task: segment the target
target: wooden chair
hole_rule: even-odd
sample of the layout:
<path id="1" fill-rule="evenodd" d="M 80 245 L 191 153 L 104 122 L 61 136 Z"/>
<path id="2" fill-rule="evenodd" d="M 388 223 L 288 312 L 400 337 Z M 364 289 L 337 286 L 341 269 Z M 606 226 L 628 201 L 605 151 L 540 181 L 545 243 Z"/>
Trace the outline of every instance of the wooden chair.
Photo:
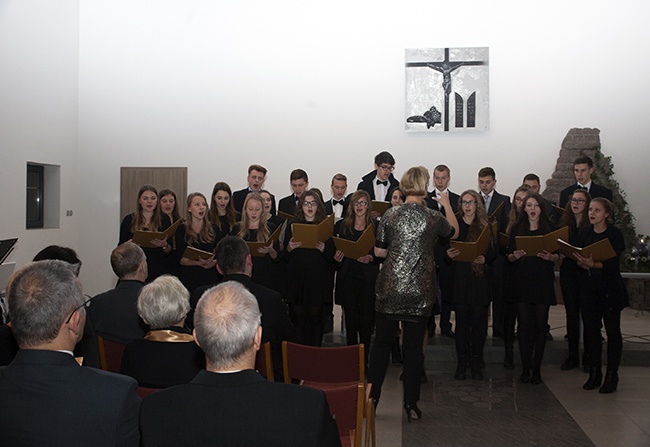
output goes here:
<path id="1" fill-rule="evenodd" d="M 325 391 L 336 384 L 349 383 L 361 383 L 364 388 L 363 413 L 366 423 L 365 446 L 376 445 L 374 418 L 374 404 L 370 396 L 371 385 L 366 382 L 364 348 L 363 344 L 339 347 L 314 347 L 283 341 L 282 346 L 284 374 L 284 383 L 291 383 L 296 380 L 305 385 Z"/>
<path id="2" fill-rule="evenodd" d="M 361 443 L 361 434 L 363 423 L 364 401 L 364 387 L 362 383 L 352 382 L 352 383 L 332 385 L 324 390 L 332 416 L 335 420 L 337 425 L 342 446 L 356 447 L 360 447 Z"/>
<path id="3" fill-rule="evenodd" d="M 121 368 L 121 363 L 124 350 L 126 344 L 119 343 L 104 339 L 102 336 L 98 336 L 99 355 L 100 355 L 101 368 L 106 371 L 116 372 L 119 373 Z"/>
<path id="4" fill-rule="evenodd" d="M 161 390 L 162 389 L 156 388 L 151 388 L 138 386 L 136 390 L 136 392 L 141 399 L 143 399 L 151 394 Z"/>
<path id="5" fill-rule="evenodd" d="M 271 355 L 271 342 L 266 342 L 261 346 L 256 355 L 255 364 L 255 368 L 258 372 L 261 375 L 270 381 L 274 381 L 274 377 L 273 366 Z"/>

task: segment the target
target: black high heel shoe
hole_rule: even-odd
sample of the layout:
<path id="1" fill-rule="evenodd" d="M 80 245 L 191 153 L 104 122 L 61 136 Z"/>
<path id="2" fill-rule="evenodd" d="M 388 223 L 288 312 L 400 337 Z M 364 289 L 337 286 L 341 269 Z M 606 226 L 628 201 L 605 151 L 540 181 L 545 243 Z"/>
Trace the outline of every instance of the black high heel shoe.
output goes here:
<path id="1" fill-rule="evenodd" d="M 417 404 L 404 404 L 404 410 L 405 410 L 408 421 L 410 423 L 412 419 L 418 420 L 422 418 L 422 413 L 420 409 L 418 408 Z"/>
<path id="2" fill-rule="evenodd" d="M 603 384 L 599 389 L 599 393 L 606 394 L 612 393 L 612 392 L 616 391 L 619 379 L 617 372 L 613 372 L 607 371 Z"/>
<path id="3" fill-rule="evenodd" d="M 589 373 L 589 377 L 587 382 L 583 386 L 583 390 L 592 390 L 596 388 L 600 387 L 603 377 L 602 372 L 600 367 L 591 367 Z"/>

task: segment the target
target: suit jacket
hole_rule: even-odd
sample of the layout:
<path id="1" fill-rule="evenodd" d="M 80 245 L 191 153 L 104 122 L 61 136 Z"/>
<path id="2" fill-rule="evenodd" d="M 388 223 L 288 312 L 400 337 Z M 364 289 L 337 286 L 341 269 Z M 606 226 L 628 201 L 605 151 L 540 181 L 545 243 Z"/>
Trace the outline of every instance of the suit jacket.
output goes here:
<path id="1" fill-rule="evenodd" d="M 373 183 L 376 178 L 377 171 L 373 169 L 373 171 L 369 173 L 362 177 L 362 181 L 358 184 L 357 190 L 363 190 L 367 192 L 370 196 L 371 200 L 377 200 L 390 201 L 390 198 L 376 198 L 375 196 Z M 391 173 L 387 181 L 389 182 L 387 191 L 394 187 L 399 187 L 399 181 Z"/>
<path id="2" fill-rule="evenodd" d="M 234 192 L 232 198 L 234 207 L 237 212 L 241 213 L 243 208 L 244 203 L 247 196 L 251 191 L 248 187 Z M 273 194 L 271 194 L 272 207 L 271 208 L 271 213 L 275 215 L 276 211 L 275 198 Z"/>
<path id="3" fill-rule="evenodd" d="M 75 446 L 139 446 L 138 416 L 141 401 L 136 394 L 137 383 L 132 378 L 96 369 L 79 366 L 73 357 L 66 353 L 41 350 L 21 350 L 11 364 L 0 369 L 0 445 L 9 446 L 62 445 Z"/>
<path id="4" fill-rule="evenodd" d="M 600 197 L 605 198 L 611 201 L 613 200 L 613 194 L 611 190 L 601 185 L 596 184 L 592 181 L 589 191 L 588 191 L 592 198 Z M 569 199 L 574 191 L 578 188 L 578 184 L 574 183 L 561 191 L 559 205 L 561 208 L 565 208 L 568 203 Z"/>
<path id="5" fill-rule="evenodd" d="M 495 190 L 490 201 L 490 205 L 487 211 L 488 216 L 492 214 L 503 201 L 504 206 L 499 219 L 498 224 L 498 228 L 500 232 L 505 232 L 507 226 L 508 218 L 511 206 L 510 198 L 508 196 L 500 194 Z"/>
<path id="6" fill-rule="evenodd" d="M 261 320 L 263 331 L 262 338 L 262 342 L 287 340 L 288 341 L 297 341 L 297 333 L 289 318 L 286 308 L 279 293 L 273 290 L 260 285 L 253 282 L 249 276 L 244 274 L 232 274 L 224 276 L 222 282 L 235 281 L 242 284 L 255 296 L 262 315 Z M 191 308 L 195 309 L 198 301 L 205 291 L 214 286 L 208 285 L 197 289 L 192 295 L 190 300 Z M 189 317 L 185 320 L 187 325 L 193 328 L 193 311 L 191 321 Z"/>
<path id="7" fill-rule="evenodd" d="M 292 195 L 280 199 L 278 206 L 278 210 L 293 216 L 296 211 L 296 198 L 295 194 L 290 194 Z"/>
<path id="8" fill-rule="evenodd" d="M 189 383 L 201 369 L 205 368 L 205 356 L 203 352 L 194 341 L 179 341 L 169 342 L 144 339 L 135 339 L 126 344 L 122 359 L 121 373 L 132 377 L 138 381 L 139 386 L 154 388 L 165 388 L 176 385 Z M 192 334 L 189 329 L 177 327 L 169 327 L 168 330 L 183 334 Z"/>
<path id="9" fill-rule="evenodd" d="M 446 216 L 446 212 L 443 208 L 439 210 L 438 203 L 434 199 L 435 190 L 433 192 L 426 194 L 425 201 L 428 207 L 432 209 L 440 212 Z M 449 198 L 452 209 L 455 215 L 459 210 L 459 204 L 460 196 L 448 190 L 449 194 Z"/>
<path id="10" fill-rule="evenodd" d="M 126 343 L 134 339 L 142 339 L 149 329 L 139 316 L 137 310 L 137 301 L 138 295 L 145 283 L 133 280 L 120 280 L 115 288 L 95 296 L 91 301 L 91 305 L 87 310 L 88 320 L 95 334 L 115 342 Z"/>
<path id="11" fill-rule="evenodd" d="M 330 198 L 329 200 L 325 202 L 325 211 L 328 216 L 334 212 L 333 209 L 333 198 Z M 348 208 L 351 195 L 347 195 L 349 196 L 343 198 L 343 208 L 341 218 L 344 218 L 346 214 L 347 208 Z"/>
<path id="12" fill-rule="evenodd" d="M 290 446 L 341 446 L 336 424 L 330 413 L 328 403 L 322 391 L 301 386 L 270 382 L 251 369 L 234 373 L 222 374 L 203 370 L 188 384 L 170 388 L 150 395 L 143 402 L 140 417 L 140 424 L 143 446 L 204 446 L 208 445 L 285 447 Z"/>

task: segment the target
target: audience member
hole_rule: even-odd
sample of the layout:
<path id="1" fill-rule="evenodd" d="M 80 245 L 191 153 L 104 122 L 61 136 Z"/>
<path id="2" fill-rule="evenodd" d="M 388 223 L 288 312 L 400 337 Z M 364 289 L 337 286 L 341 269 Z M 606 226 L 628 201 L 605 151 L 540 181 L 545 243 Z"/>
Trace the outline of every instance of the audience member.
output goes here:
<path id="1" fill-rule="evenodd" d="M 202 370 L 189 384 L 176 386 L 150 395 L 143 401 L 140 423 L 143 445 L 212 445 L 216 442 L 223 445 L 268 446 L 341 446 L 335 422 L 330 414 L 326 398 L 322 392 L 311 388 L 267 381 L 253 370 L 256 352 L 261 347 L 263 329 L 260 325 L 260 311 L 255 298 L 242 284 L 228 281 L 206 292 L 199 302 L 196 312 L 195 340 L 206 354 L 207 370 Z"/>
<path id="2" fill-rule="evenodd" d="M 7 288 L 13 333 L 21 349 L 12 363 L 0 369 L 0 445 L 15 446 L 56 445 L 103 446 L 139 446 L 138 416 L 140 401 L 135 392 L 137 384 L 132 378 L 78 365 L 71 352 L 83 334 L 87 303 L 80 284 L 69 264 L 61 261 L 48 260 L 29 264 L 14 274 Z"/>

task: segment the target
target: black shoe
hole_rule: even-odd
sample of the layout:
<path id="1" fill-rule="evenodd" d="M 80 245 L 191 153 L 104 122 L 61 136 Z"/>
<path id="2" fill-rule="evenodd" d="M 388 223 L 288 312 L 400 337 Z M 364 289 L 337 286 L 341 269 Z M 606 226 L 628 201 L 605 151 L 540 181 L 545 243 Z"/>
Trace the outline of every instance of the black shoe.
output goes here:
<path id="1" fill-rule="evenodd" d="M 531 375 L 530 379 L 530 383 L 534 385 L 537 385 L 542 383 L 542 381 L 541 376 L 539 372 L 535 372 Z"/>
<path id="2" fill-rule="evenodd" d="M 613 372 L 607 371 L 603 385 L 599 388 L 599 393 L 606 394 L 612 393 L 616 391 L 619 379 L 617 372 Z"/>
<path id="3" fill-rule="evenodd" d="M 568 333 L 564 335 L 564 339 L 567 340 L 568 340 Z"/>
<path id="4" fill-rule="evenodd" d="M 596 388 L 600 387 L 603 377 L 602 372 L 600 367 L 591 367 L 589 373 L 589 377 L 587 382 L 583 386 L 583 390 L 592 390 Z"/>
<path id="5" fill-rule="evenodd" d="M 468 360 L 467 356 L 460 356 L 458 360 L 457 366 L 456 370 L 454 374 L 454 378 L 457 380 L 465 380 L 466 378 L 466 371 Z"/>
<path id="6" fill-rule="evenodd" d="M 505 358 L 504 357 L 503 367 L 510 370 L 514 369 L 514 358 L 513 353 L 510 349 L 509 351 L 506 351 Z"/>
<path id="7" fill-rule="evenodd" d="M 418 408 L 417 404 L 404 404 L 404 410 L 405 410 L 408 421 L 410 423 L 412 419 L 417 420 L 421 419 L 422 415 L 422 411 Z"/>
<path id="8" fill-rule="evenodd" d="M 446 337 L 454 339 L 455 338 L 455 334 L 453 330 L 450 329 L 448 330 L 441 331 L 441 334 Z"/>
<path id="9" fill-rule="evenodd" d="M 482 362 L 484 366 L 484 363 L 480 357 L 476 356 L 477 357 L 472 357 L 471 374 L 472 380 L 478 380 L 476 381 L 484 380 L 484 378 L 481 367 Z"/>
<path id="10" fill-rule="evenodd" d="M 560 369 L 564 371 L 566 371 L 574 369 L 579 367 L 580 363 L 577 356 L 571 355 L 564 361 L 565 362 L 561 365 Z"/>
<path id="11" fill-rule="evenodd" d="M 520 382 L 526 384 L 531 382 L 531 377 L 529 373 L 527 372 L 522 372 L 522 373 L 520 377 Z"/>
<path id="12" fill-rule="evenodd" d="M 549 332 L 547 332 L 546 339 L 548 341 L 553 341 L 553 337 L 551 333 Z"/>

